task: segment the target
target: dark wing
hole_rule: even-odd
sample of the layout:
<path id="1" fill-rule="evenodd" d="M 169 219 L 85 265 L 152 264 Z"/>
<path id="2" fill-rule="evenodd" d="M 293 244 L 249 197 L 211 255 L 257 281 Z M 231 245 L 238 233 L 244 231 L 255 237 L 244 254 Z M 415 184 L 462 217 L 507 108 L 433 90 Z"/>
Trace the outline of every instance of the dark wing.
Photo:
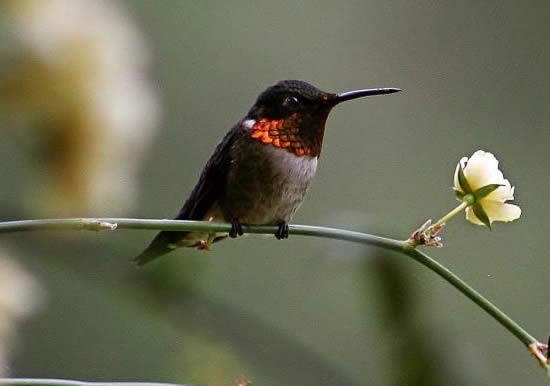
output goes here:
<path id="1" fill-rule="evenodd" d="M 212 206 L 225 192 L 227 178 L 231 162 L 231 148 L 239 132 L 235 129 L 231 129 L 224 137 L 218 145 L 203 169 L 198 182 L 195 186 L 187 200 L 175 219 L 182 219 L 203 220 L 207 212 Z"/>
<path id="2" fill-rule="evenodd" d="M 236 127 L 229 131 L 218 145 L 203 169 L 198 182 L 195 186 L 187 200 L 175 219 L 203 220 L 207 212 L 218 199 L 225 193 L 226 181 L 231 163 L 231 148 L 235 139 L 239 134 L 240 130 Z M 148 247 L 138 256 L 133 259 L 136 264 L 142 265 L 173 250 L 172 244 L 176 243 L 184 237 L 189 232 L 173 231 L 162 231 L 156 236 Z"/>

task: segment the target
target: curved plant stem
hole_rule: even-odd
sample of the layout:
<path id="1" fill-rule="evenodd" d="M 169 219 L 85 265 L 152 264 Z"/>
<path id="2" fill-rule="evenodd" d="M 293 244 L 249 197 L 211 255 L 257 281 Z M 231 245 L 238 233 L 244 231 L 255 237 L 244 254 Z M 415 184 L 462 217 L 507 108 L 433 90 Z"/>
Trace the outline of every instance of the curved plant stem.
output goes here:
<path id="1" fill-rule="evenodd" d="M 549 366 L 546 361 L 547 353 L 547 347 L 539 342 L 516 322 L 470 286 L 458 276 L 426 254 L 417 249 L 410 241 L 402 241 L 354 231 L 316 226 L 296 225 L 289 225 L 289 234 L 319 237 L 341 240 L 376 246 L 385 249 L 400 252 L 422 264 L 448 282 L 485 311 L 502 325 L 525 345 L 535 356 L 541 365 L 548 370 Z M 179 231 L 228 232 L 231 228 L 230 224 L 185 220 L 163 220 L 120 218 L 68 218 L 66 219 L 52 219 L 30 220 L 0 222 L 0 233 L 47 230 L 92 230 L 96 231 L 121 229 L 166 230 Z M 243 226 L 243 231 L 247 233 L 262 234 L 275 234 L 278 226 Z M 460 205 L 456 210 L 463 209 Z"/>
<path id="2" fill-rule="evenodd" d="M 0 385 L 38 386 L 186 386 L 186 385 L 163 383 L 139 382 L 89 382 L 64 379 L 51 379 L 29 378 L 0 378 Z"/>
<path id="3" fill-rule="evenodd" d="M 436 273 L 450 283 L 461 292 L 484 310 L 501 324 L 527 346 L 533 343 L 537 342 L 537 340 L 512 319 L 499 309 L 492 303 L 485 298 L 478 292 L 470 286 L 458 276 L 448 269 L 424 253 L 415 248 L 411 248 L 404 253 Z"/>

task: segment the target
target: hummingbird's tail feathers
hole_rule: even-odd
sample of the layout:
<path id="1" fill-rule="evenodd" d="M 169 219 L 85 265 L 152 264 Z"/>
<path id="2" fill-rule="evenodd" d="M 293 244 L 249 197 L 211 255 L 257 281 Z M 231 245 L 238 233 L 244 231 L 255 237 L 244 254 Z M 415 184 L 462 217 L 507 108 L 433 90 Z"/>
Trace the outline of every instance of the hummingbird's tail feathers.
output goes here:
<path id="1" fill-rule="evenodd" d="M 181 238 L 186 232 L 182 232 L 164 231 L 157 234 L 157 235 L 146 249 L 139 255 L 132 259 L 132 260 L 136 265 L 141 266 L 157 258 L 169 253 L 175 249 L 174 244 L 174 239 Z"/>

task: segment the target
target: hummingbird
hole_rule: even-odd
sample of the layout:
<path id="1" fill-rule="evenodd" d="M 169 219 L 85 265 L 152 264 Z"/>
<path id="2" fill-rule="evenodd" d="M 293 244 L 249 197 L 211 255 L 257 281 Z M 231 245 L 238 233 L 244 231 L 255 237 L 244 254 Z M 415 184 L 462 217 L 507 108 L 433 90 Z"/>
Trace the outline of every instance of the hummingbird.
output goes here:
<path id="1" fill-rule="evenodd" d="M 198 220 L 231 223 L 231 231 L 224 233 L 209 233 L 190 231 L 163 231 L 157 234 L 150 244 L 134 261 L 138 265 L 142 265 L 170 252 L 179 247 L 192 247 L 208 250 L 211 244 L 227 237 L 234 238 L 243 234 L 242 225 L 277 225 L 276 239 L 288 238 L 288 223 L 302 202 L 316 171 L 319 157 L 321 152 L 326 121 L 331 110 L 340 103 L 362 97 L 394 93 L 401 90 L 396 88 L 382 88 L 364 89 L 340 93 L 325 92 L 303 81 L 295 80 L 283 80 L 269 87 L 259 95 L 247 114 L 230 129 L 217 146 L 204 167 L 198 181 L 184 205 L 175 218 L 181 220 Z"/>

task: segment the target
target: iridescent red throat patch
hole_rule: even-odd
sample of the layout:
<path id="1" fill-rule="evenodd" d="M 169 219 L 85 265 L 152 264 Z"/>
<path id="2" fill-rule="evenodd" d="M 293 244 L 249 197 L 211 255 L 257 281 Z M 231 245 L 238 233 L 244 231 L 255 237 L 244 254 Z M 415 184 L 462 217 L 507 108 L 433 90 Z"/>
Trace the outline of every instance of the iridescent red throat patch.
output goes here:
<path id="1" fill-rule="evenodd" d="M 251 134 L 251 138 L 255 139 L 266 145 L 271 145 L 278 148 L 284 148 L 298 156 L 311 155 L 317 155 L 313 148 L 305 144 L 299 135 L 299 128 L 296 121 L 292 117 L 290 118 L 277 120 L 261 119 L 256 122 L 252 127 Z"/>

